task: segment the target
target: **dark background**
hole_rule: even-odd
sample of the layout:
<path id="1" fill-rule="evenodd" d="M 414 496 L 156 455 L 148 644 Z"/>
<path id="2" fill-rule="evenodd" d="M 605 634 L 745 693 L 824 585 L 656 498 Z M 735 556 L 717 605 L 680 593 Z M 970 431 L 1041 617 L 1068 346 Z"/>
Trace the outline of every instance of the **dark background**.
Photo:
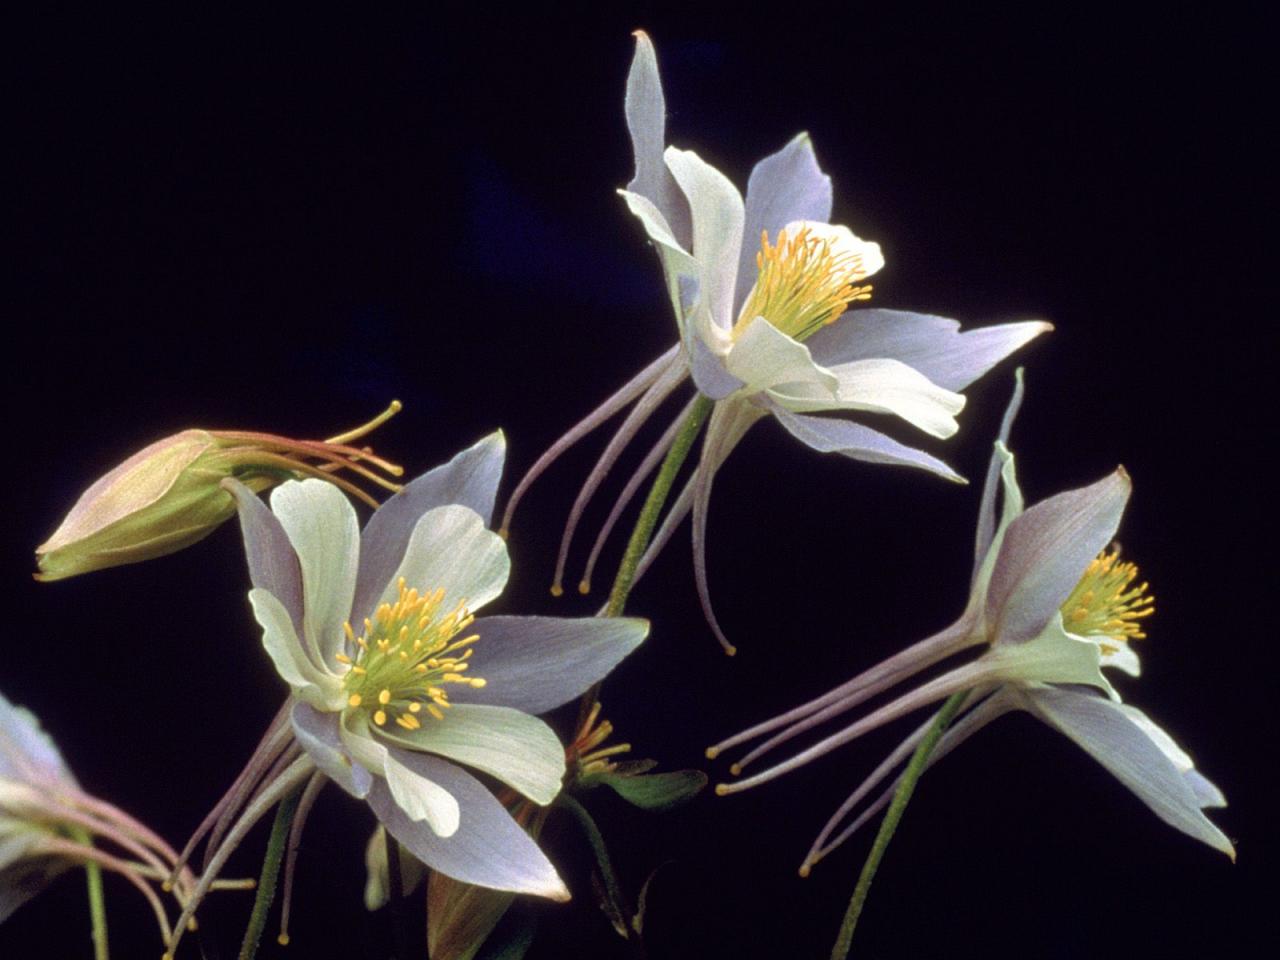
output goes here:
<path id="1" fill-rule="evenodd" d="M 553 439 L 673 339 L 655 258 L 613 190 L 631 176 L 621 100 L 635 26 L 654 36 L 667 92 L 670 142 L 697 150 L 743 186 L 753 162 L 807 128 L 836 189 L 835 219 L 882 243 L 889 266 L 875 280 L 878 304 L 938 312 L 972 324 L 1044 316 L 1058 331 L 1024 352 L 1029 394 L 1013 441 L 1029 500 L 1094 480 L 1123 461 L 1137 487 L 1121 536 L 1158 596 L 1140 681 L 1120 680 L 1125 696 L 1169 728 L 1232 802 L 1213 817 L 1239 845 L 1238 865 L 1163 825 L 1081 751 L 1025 715 L 1002 719 L 927 776 L 879 875 L 854 951 L 864 957 L 1248 956 L 1266 917 L 1257 907 L 1274 848 L 1273 575 L 1260 450 L 1274 435 L 1261 391 L 1274 382 L 1262 147 L 1272 115 L 1262 22 L 1240 9 L 1056 5 L 1000 14 L 864 4 L 818 9 L 795 3 L 724 15 L 641 7 L 606 14 L 554 7 L 511 15 L 453 6 L 422 15 L 73 12 L 10 25 L 7 142 L 16 296 L 8 312 L 5 589 L 10 616 L 0 689 L 41 716 L 86 787 L 139 815 L 179 845 L 242 765 L 284 691 L 257 642 L 237 532 L 231 526 L 176 556 L 48 586 L 30 581 L 31 553 L 88 483 L 143 444 L 188 426 L 256 428 L 305 438 L 338 432 L 399 397 L 407 408 L 374 442 L 415 475 L 501 424 L 510 439 L 506 489 Z M 963 606 L 978 489 L 812 454 L 767 422 L 750 434 L 719 475 L 711 515 L 709 573 L 723 624 L 742 652 L 727 661 L 698 617 L 684 530 L 629 606 L 655 623 L 650 641 L 605 686 L 606 708 L 625 739 L 669 768 L 701 765 L 705 745 L 797 702 L 952 620 Z M 598 796 L 593 804 L 632 892 L 658 863 L 647 920 L 653 957 L 826 956 L 871 835 L 864 834 L 801 881 L 794 869 L 827 814 L 897 740 L 890 730 L 760 790 L 656 817 Z M 326 790 L 306 834 L 289 952 L 268 943 L 260 956 L 387 956 L 386 918 L 364 914 L 362 851 L 372 817 L 337 790 Z M 526 500 L 510 542 L 515 569 L 502 611 L 590 614 L 600 598 L 547 597 L 560 523 L 604 436 L 564 459 Z M 553 820 L 545 844 L 578 895 L 569 907 L 545 909 L 533 957 L 626 955 L 592 903 L 581 838 Z M 70 875 L 0 928 L 0 955 L 90 956 L 82 882 Z M 971 390 L 958 437 L 929 447 L 978 479 L 1012 380 L 1008 363 Z M 117 957 L 160 954 L 141 898 L 115 880 L 107 887 Z M 214 941 L 233 954 L 249 898 L 229 893 L 205 917 Z M 256 874 L 263 838 L 256 833 L 230 872 Z M 574 557 L 580 564 L 595 527 L 588 521 Z"/>

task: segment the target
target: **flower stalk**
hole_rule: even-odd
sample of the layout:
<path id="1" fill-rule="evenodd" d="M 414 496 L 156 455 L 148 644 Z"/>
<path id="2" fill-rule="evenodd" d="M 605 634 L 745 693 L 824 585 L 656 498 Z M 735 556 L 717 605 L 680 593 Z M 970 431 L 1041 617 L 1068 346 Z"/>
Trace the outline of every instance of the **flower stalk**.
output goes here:
<path id="1" fill-rule="evenodd" d="M 916 784 L 927 767 L 928 758 L 968 696 L 969 690 L 953 694 L 944 704 L 924 737 L 916 748 L 899 784 L 861 871 L 831 954 L 831 960 L 846 960 L 855 929 L 879 865 L 914 792 Z"/>
<path id="2" fill-rule="evenodd" d="M 254 903 L 239 953 L 239 960 L 254 960 L 269 913 L 275 897 L 281 864 L 301 793 L 298 791 L 285 798 L 277 808 L 258 883 Z"/>

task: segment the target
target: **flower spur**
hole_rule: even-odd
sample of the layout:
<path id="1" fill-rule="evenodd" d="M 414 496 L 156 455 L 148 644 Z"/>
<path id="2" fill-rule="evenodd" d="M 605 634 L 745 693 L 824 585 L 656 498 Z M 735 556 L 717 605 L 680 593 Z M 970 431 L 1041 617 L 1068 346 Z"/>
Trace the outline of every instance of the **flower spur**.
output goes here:
<path id="1" fill-rule="evenodd" d="M 765 754 L 897 686 L 936 663 L 977 645 L 987 648 L 978 658 L 924 683 L 766 771 L 716 788 L 721 796 L 755 787 L 808 763 L 882 725 L 952 695 L 968 690 L 959 719 L 947 730 L 927 761 L 933 764 L 990 721 L 1011 710 L 1025 710 L 1061 732 L 1096 759 L 1165 822 L 1235 859 L 1232 844 L 1201 810 L 1226 804 L 1221 792 L 1194 769 L 1191 759 L 1166 733 L 1139 710 L 1123 703 L 1100 669 L 1115 668 L 1137 677 L 1140 663 L 1129 641 L 1145 637 L 1142 624 L 1155 608 L 1146 583 L 1135 584 L 1137 567 L 1118 562 L 1119 548 L 1109 550 L 1131 490 L 1124 468 L 1085 488 L 1065 492 L 1025 509 L 1006 440 L 1022 396 L 1021 370 L 1017 387 L 1003 422 L 981 501 L 969 603 L 959 620 L 941 632 L 911 646 L 816 699 L 708 748 L 708 758 L 755 739 L 768 737 L 730 768 L 734 775 Z M 801 874 L 840 845 L 889 801 L 897 780 L 842 830 L 844 819 L 908 757 L 933 723 L 932 717 L 909 735 L 836 811 L 804 857 Z"/>
<path id="2" fill-rule="evenodd" d="M 770 415 L 805 446 L 869 462 L 917 467 L 951 480 L 961 480 L 943 461 L 862 424 L 810 415 L 824 410 L 895 415 L 934 437 L 947 438 L 956 431 L 965 388 L 1010 353 L 1051 327 L 1040 321 L 1005 324 L 961 333 L 955 320 L 891 310 L 846 310 L 871 295 L 864 281 L 884 264 L 879 245 L 858 238 L 846 227 L 828 223 L 832 207 L 831 181 L 818 165 L 809 137 L 803 133 L 753 168 L 744 200 L 727 178 L 692 152 L 665 146 L 665 104 L 653 45 L 639 32 L 624 105 L 635 156 L 635 176 L 621 195 L 658 251 L 680 340 L 550 447 L 521 480 L 507 504 L 501 528 L 505 531 L 524 492 L 564 451 L 624 408 L 631 408 L 586 479 L 570 511 L 560 546 L 552 592 L 559 595 L 572 538 L 587 506 L 615 462 L 643 426 L 691 375 L 702 402 L 714 402 L 698 466 L 667 514 L 637 572 L 642 574 L 685 516 L 692 513 L 695 579 L 705 618 L 727 652 L 734 652 L 712 611 L 705 563 L 707 511 L 714 475 L 748 428 Z M 696 401 L 690 401 L 648 452 L 622 490 L 595 539 L 578 589 L 586 593 L 602 546 L 631 498 L 664 456 Z"/>

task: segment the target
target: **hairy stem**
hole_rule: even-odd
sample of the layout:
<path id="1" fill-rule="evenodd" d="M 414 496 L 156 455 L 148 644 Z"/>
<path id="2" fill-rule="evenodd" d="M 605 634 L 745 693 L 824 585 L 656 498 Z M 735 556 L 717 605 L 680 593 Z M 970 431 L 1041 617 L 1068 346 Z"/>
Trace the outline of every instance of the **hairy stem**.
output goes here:
<path id="1" fill-rule="evenodd" d="M 848 955 L 854 931 L 868 895 L 874 876 L 910 800 L 916 785 L 926 766 L 929 756 L 970 692 L 966 690 L 953 694 L 939 711 L 933 723 L 916 748 L 905 770 L 862 869 L 830 956 L 832 960 L 844 960 Z"/>
<path id="2" fill-rule="evenodd" d="M 287 839 L 298 804 L 301 791 L 295 791 L 281 801 L 277 808 L 256 890 L 254 903 L 239 953 L 239 960 L 254 960 L 275 896 L 279 873 Z"/>

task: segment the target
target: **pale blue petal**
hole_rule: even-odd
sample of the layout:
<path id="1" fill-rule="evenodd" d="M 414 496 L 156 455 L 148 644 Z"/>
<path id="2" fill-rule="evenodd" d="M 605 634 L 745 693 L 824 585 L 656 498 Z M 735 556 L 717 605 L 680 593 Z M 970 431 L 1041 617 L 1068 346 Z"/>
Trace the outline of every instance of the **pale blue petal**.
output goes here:
<path id="1" fill-rule="evenodd" d="M 367 611 L 371 609 L 400 564 L 417 520 L 430 509 L 451 503 L 472 508 L 488 524 L 491 519 L 504 462 L 506 446 L 504 434 L 499 429 L 443 464 L 418 477 L 384 502 L 372 516 L 361 534 L 359 573 L 352 611 Z"/>
<path id="2" fill-rule="evenodd" d="M 1067 736 L 1104 766 L 1166 823 L 1235 859 L 1232 842 L 1202 813 L 1200 799 L 1175 765 L 1155 742 L 1127 716 L 1123 707 L 1103 697 L 1061 688 L 1046 687 L 1025 693 L 1032 712 Z"/>
<path id="3" fill-rule="evenodd" d="M 461 818 L 458 830 L 450 838 L 440 838 L 426 824 L 410 820 L 396 803 L 384 781 L 376 781 L 367 801 L 393 837 L 426 865 L 450 877 L 473 885 L 546 897 L 564 902 L 570 896 L 557 872 L 538 847 L 483 785 L 464 771 L 443 759 L 420 754 L 414 755 L 414 769 L 441 786 L 458 800 Z"/>
<path id="4" fill-rule="evenodd" d="M 639 646 L 648 633 L 649 621 L 633 618 L 488 617 L 476 620 L 469 631 L 481 639 L 473 644 L 469 672 L 486 680 L 486 685 L 479 689 L 457 685 L 450 688 L 450 698 L 459 703 L 489 704 L 512 707 L 530 714 L 542 714 L 576 698 L 605 677 L 623 658 Z"/>
<path id="5" fill-rule="evenodd" d="M 289 538 L 301 568 L 304 613 L 302 638 L 314 663 L 330 666 L 343 641 L 343 624 L 350 616 L 359 556 L 359 530 L 354 509 L 344 494 L 330 483 L 316 478 L 299 481 L 289 481 L 274 490 L 271 497 L 272 509 Z"/>
<path id="6" fill-rule="evenodd" d="M 712 400 L 721 400 L 744 386 L 743 382 L 726 369 L 724 358 L 712 352 L 700 338 L 693 337 L 688 340 L 691 357 L 690 367 L 695 384 L 700 392 Z"/>
<path id="7" fill-rule="evenodd" d="M 978 379 L 1002 359 L 1042 333 L 1052 330 L 1052 325 L 1042 321 L 1028 321 L 984 327 L 962 332 L 957 321 L 941 317 L 904 311 L 874 308 L 849 311 L 834 323 L 818 331 L 807 341 L 816 360 L 828 366 L 855 360 L 885 357 L 897 359 L 918 370 L 935 383 L 950 390 L 959 391 Z"/>
<path id="8" fill-rule="evenodd" d="M 999 548 L 986 598 L 986 614 L 996 643 L 1018 643 L 1037 635 L 1078 583 L 1087 566 L 1113 539 L 1132 488 L 1123 467 L 1118 470 L 1088 487 L 1061 493 L 1029 508 L 1009 524 Z"/>
<path id="9" fill-rule="evenodd" d="M 508 707 L 458 703 L 444 711 L 444 720 L 437 720 L 421 715 L 424 723 L 414 731 L 391 724 L 381 730 L 383 739 L 410 750 L 436 754 L 494 776 L 540 805 L 548 805 L 559 792 L 565 771 L 565 747 L 546 723 L 528 713 Z"/>
<path id="10" fill-rule="evenodd" d="M 15 706 L 0 693 L 0 779 L 9 779 L 33 785 L 40 784 L 55 785 L 61 783 L 74 786 L 76 781 L 66 766 L 56 745 L 51 738 L 42 728 L 37 718 L 27 709 Z"/>
<path id="11" fill-rule="evenodd" d="M 295 737 L 319 770 L 352 796 L 363 800 L 368 794 L 373 782 L 372 775 L 361 765 L 350 758 L 345 749 L 339 731 L 339 714 L 319 711 L 304 702 L 296 702 L 289 716 Z"/>
<path id="12" fill-rule="evenodd" d="M 826 418 L 795 414 L 772 402 L 769 409 L 786 430 L 807 446 L 824 453 L 834 452 L 856 459 L 877 464 L 910 466 L 923 469 L 954 482 L 965 483 L 964 479 L 942 461 L 923 451 L 909 447 L 873 429 L 847 420 Z"/>
<path id="13" fill-rule="evenodd" d="M 632 140 L 635 163 L 635 174 L 627 189 L 647 198 L 661 211 L 678 242 L 687 249 L 691 241 L 690 215 L 687 201 L 664 163 L 666 107 L 654 47 L 648 36 L 642 31 L 635 31 L 636 49 L 627 79 L 624 105 L 627 125 Z"/>
<path id="14" fill-rule="evenodd" d="M 776 242 L 779 231 L 793 221 L 828 222 L 832 205 L 831 179 L 819 168 L 808 133 L 801 132 L 780 150 L 756 163 L 750 176 L 746 193 L 743 240 L 738 269 L 734 310 L 735 316 L 755 282 L 757 273 L 756 258 L 762 232 L 767 230 L 772 241 Z"/>

